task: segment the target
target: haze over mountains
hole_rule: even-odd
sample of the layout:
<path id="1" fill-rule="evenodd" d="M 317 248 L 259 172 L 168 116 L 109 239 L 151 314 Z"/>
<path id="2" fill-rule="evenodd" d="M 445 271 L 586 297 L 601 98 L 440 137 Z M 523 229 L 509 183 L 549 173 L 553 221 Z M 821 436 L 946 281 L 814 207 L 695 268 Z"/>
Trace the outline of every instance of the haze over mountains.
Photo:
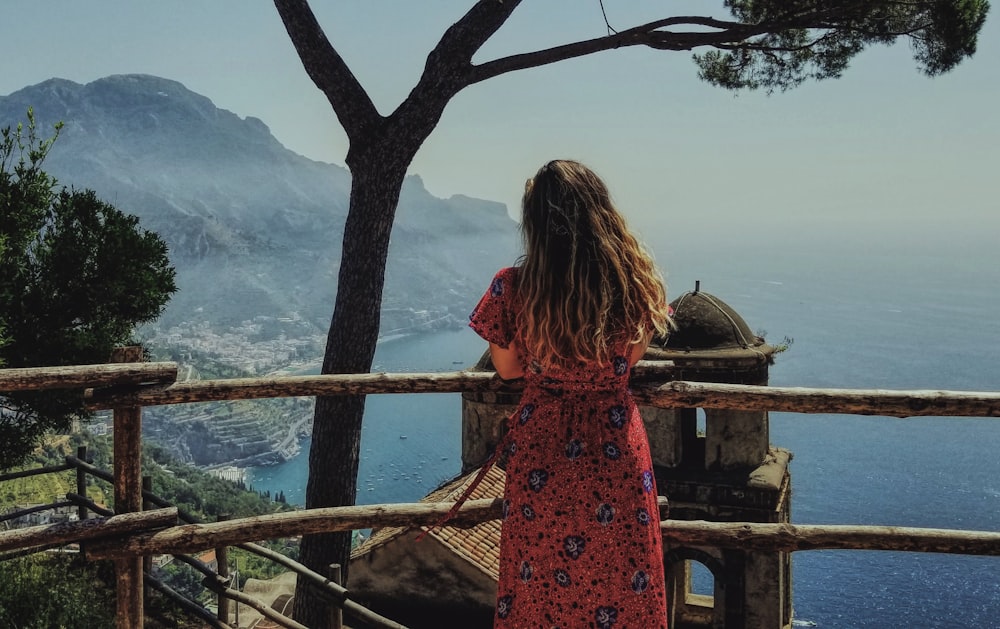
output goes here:
<path id="1" fill-rule="evenodd" d="M 41 138 L 51 136 L 52 125 L 61 120 L 65 125 L 44 166 L 64 185 L 91 189 L 123 211 L 139 216 L 143 227 L 157 232 L 167 241 L 180 286 L 160 322 L 163 327 L 190 320 L 229 326 L 258 315 L 286 317 L 294 313 L 323 333 L 331 317 L 351 175 L 345 168 L 310 160 L 281 146 L 263 122 L 253 117 L 242 119 L 174 81 L 146 75 L 115 75 L 84 84 L 54 78 L 0 98 L 0 128 L 25 121 L 27 108 L 33 107 Z M 462 322 L 497 267 L 511 263 L 517 251 L 516 227 L 502 204 L 459 196 L 441 200 L 428 193 L 418 176 L 410 176 L 404 184 L 390 249 L 382 324 L 383 333 Z"/>

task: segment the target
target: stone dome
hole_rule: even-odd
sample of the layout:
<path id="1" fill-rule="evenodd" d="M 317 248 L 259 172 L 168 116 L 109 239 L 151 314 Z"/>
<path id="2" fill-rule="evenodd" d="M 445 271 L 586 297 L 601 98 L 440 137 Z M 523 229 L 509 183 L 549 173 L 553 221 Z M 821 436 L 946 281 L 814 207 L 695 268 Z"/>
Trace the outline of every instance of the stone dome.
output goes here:
<path id="1" fill-rule="evenodd" d="M 670 304 L 674 311 L 673 319 L 677 327 L 669 336 L 665 345 L 661 345 L 662 349 L 679 351 L 754 349 L 764 345 L 764 340 L 756 336 L 741 316 L 727 304 L 720 299 L 697 288 L 693 291 L 684 293 Z"/>

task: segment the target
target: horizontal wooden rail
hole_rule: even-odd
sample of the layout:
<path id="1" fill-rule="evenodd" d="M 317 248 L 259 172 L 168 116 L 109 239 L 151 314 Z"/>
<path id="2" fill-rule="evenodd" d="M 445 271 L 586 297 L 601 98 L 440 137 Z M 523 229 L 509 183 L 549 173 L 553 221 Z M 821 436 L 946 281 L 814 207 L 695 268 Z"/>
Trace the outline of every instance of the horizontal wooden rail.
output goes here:
<path id="1" fill-rule="evenodd" d="M 0 532 L 0 551 L 35 546 L 44 544 L 65 543 L 94 540 L 110 537 L 120 538 L 141 531 L 172 526 L 177 522 L 177 510 L 172 508 L 144 512 L 121 514 L 106 518 L 92 518 L 87 520 L 29 527 Z"/>
<path id="2" fill-rule="evenodd" d="M 341 607 L 344 612 L 363 621 L 365 626 L 375 629 L 407 629 L 405 626 L 382 616 L 363 606 L 351 599 L 349 590 L 325 577 L 311 570 L 302 564 L 271 550 L 253 543 L 238 544 L 238 547 L 275 562 L 296 573 L 298 577 L 308 579 L 315 587 L 320 588 L 322 594 L 332 597 L 336 604 Z"/>
<path id="3" fill-rule="evenodd" d="M 768 552 L 787 552 L 822 549 L 908 551 L 976 555 L 1000 556 L 1000 532 L 974 531 L 885 526 L 761 524 L 753 523 L 730 523 L 668 520 L 661 523 L 664 544 L 705 546 L 746 549 Z"/>
<path id="4" fill-rule="evenodd" d="M 451 372 L 341 374 L 292 376 L 270 376 L 266 377 L 184 381 L 166 385 L 148 386 L 126 392 L 119 388 L 87 391 L 88 406 L 93 410 L 123 406 L 149 406 L 199 402 L 288 397 L 347 395 L 468 392 L 496 390 L 519 391 L 523 385 L 518 381 L 504 383 L 491 371 L 459 371 Z M 633 381 L 638 383 L 658 379 L 668 379 L 674 371 L 673 363 L 642 361 L 633 370 Z"/>
<path id="5" fill-rule="evenodd" d="M 99 505 L 88 498 L 79 494 L 73 493 L 67 493 L 65 498 L 75 505 L 80 506 L 85 506 L 91 511 L 105 517 L 109 517 L 114 515 L 114 511 L 105 507 Z M 169 507 L 171 505 L 165 505 Z"/>
<path id="6" fill-rule="evenodd" d="M 132 392 L 110 391 L 92 391 L 87 394 L 87 404 L 91 409 L 109 408 L 120 406 L 148 406 L 200 402 L 307 396 L 342 395 L 357 395 L 373 393 L 441 393 L 486 390 L 494 378 L 493 372 L 451 372 L 447 373 L 424 373 L 390 374 L 383 373 L 293 376 L 191 381 L 178 382 L 167 386 L 146 387 Z"/>
<path id="7" fill-rule="evenodd" d="M 873 415 L 897 417 L 933 416 L 950 417 L 1000 417 L 1000 393 L 926 390 L 825 389 L 708 383 L 677 381 L 658 386 L 633 387 L 633 394 L 639 402 L 662 407 L 735 409 L 740 410 L 763 410 L 802 413 Z"/>
<path id="8" fill-rule="evenodd" d="M 518 383 L 503 383 L 491 372 L 470 371 L 419 373 L 390 373 L 293 376 L 174 382 L 177 366 L 173 363 L 134 363 L 0 370 L 0 391 L 36 389 L 86 387 L 89 407 L 96 408 L 136 405 L 144 406 L 227 400 L 327 395 L 355 395 L 405 393 L 443 393 L 489 391 L 518 392 Z M 639 402 L 664 407 L 692 407 L 835 414 L 878 415 L 897 417 L 930 416 L 953 417 L 1000 417 L 1000 393 L 926 390 L 832 389 L 763 386 L 692 382 L 671 382 L 658 386 L 649 382 L 659 377 L 668 377 L 676 370 L 670 362 L 640 361 L 633 373 L 633 392 Z M 124 384 L 143 385 L 124 388 Z"/>
<path id="9" fill-rule="evenodd" d="M 213 577 L 207 577 L 202 580 L 202 585 L 218 594 L 253 608 L 274 623 L 289 629 L 309 629 L 309 628 L 279 613 L 255 598 L 237 590 L 227 587 L 227 580 L 217 575 Z"/>
<path id="10" fill-rule="evenodd" d="M 172 362 L 149 363 L 74 365 L 76 366 L 17 368 L 0 370 L 0 392 L 60 389 L 76 389 L 172 382 L 176 380 L 178 369 L 177 364 Z"/>
<path id="11" fill-rule="evenodd" d="M 178 593 L 158 579 L 146 572 L 144 576 L 144 581 L 169 599 L 174 603 L 180 606 L 186 612 L 194 616 L 207 625 L 216 629 L 233 629 L 231 626 L 220 621 L 215 615 L 191 600 Z"/>
<path id="12" fill-rule="evenodd" d="M 59 502 L 41 505 L 15 510 L 1 516 L 0 517 L 0 522 L 18 518 L 33 513 L 71 506 L 75 503 L 68 501 Z"/>
<path id="13" fill-rule="evenodd" d="M 66 457 L 67 463 L 73 467 L 82 469 L 87 473 L 95 477 L 113 484 L 114 479 L 112 474 L 92 464 L 70 455 Z M 150 491 L 142 490 L 142 495 L 143 499 L 163 508 L 176 508 L 175 506 Z M 182 509 L 177 508 L 178 515 L 178 519 L 187 523 L 198 523 L 199 520 Z M 67 498 L 71 495 L 67 493 Z"/>
<path id="14" fill-rule="evenodd" d="M 112 408 L 118 406 L 155 406 L 196 402 L 213 402 L 270 398 L 327 395 L 365 395 L 373 393 L 457 393 L 465 391 L 482 391 L 502 387 L 493 372 L 460 371 L 445 373 L 411 373 L 401 374 L 373 373 L 306 376 L 286 376 L 263 378 L 231 378 L 224 380 L 191 380 L 164 386 L 145 387 L 128 392 L 114 390 L 87 392 L 87 406 L 92 409 Z"/>
<path id="15" fill-rule="evenodd" d="M 781 387 L 676 381 L 660 385 L 652 382 L 656 374 L 666 376 L 673 371 L 673 366 L 650 363 L 638 368 L 632 382 L 632 392 L 639 403 L 667 408 L 710 408 L 832 414 L 877 415 L 896 417 L 934 416 L 947 417 L 1000 417 L 1000 393 L 929 390 L 835 389 Z M 491 372 L 461 371 L 436 373 L 387 373 L 323 375 L 195 381 L 149 386 L 127 392 L 117 389 L 92 391 L 88 395 L 88 405 L 94 409 L 128 405 L 157 405 L 242 399 L 329 395 L 356 395 L 410 393 L 442 393 L 498 391 L 515 393 L 521 389 L 518 383 L 503 383 Z"/>
<path id="16" fill-rule="evenodd" d="M 347 589 L 330 581 L 299 563 L 271 550 L 253 543 L 241 543 L 238 547 L 280 564 L 296 573 L 311 579 L 315 584 L 328 590 L 330 594 L 347 613 L 363 620 L 371 626 L 386 629 L 406 629 L 406 627 L 375 613 L 350 599 Z M 144 491 L 143 495 L 145 499 L 161 507 L 171 507 L 177 511 L 177 518 L 188 523 L 199 523 L 197 519 L 171 505 L 151 492 Z M 87 472 L 110 481 L 112 476 L 99 468 L 71 456 L 66 456 L 68 468 L 82 467 Z M 207 577 L 214 577 L 215 573 L 202 562 L 192 557 L 182 554 L 178 554 L 174 556 L 180 561 L 187 564 Z M 112 515 L 111 511 L 101 508 L 85 497 L 70 493 L 67 497 L 67 505 L 84 504 L 90 509 L 105 515 Z M 53 504 L 40 507 L 42 509 L 52 508 Z M 88 557 L 93 558 L 93 554 L 88 551 Z"/>
<path id="17" fill-rule="evenodd" d="M 57 473 L 73 469 L 75 466 L 67 463 L 62 465 L 54 466 L 50 466 L 35 468 L 8 473 L 0 475 L 0 482 L 38 475 L 43 475 L 53 473 Z"/>
<path id="18" fill-rule="evenodd" d="M 883 526 L 760 524 L 666 520 L 661 524 L 666 543 L 774 551 L 837 549 L 914 551 L 980 555 L 1000 555 L 1000 532 L 970 531 Z M 264 539 L 388 526 L 429 526 L 437 524 L 453 503 L 415 503 L 323 508 L 289 512 L 196 525 L 186 525 L 153 532 L 142 532 L 116 539 L 108 538 L 88 545 L 88 555 L 95 558 L 112 558 L 135 554 L 191 552 L 226 545 L 235 545 L 249 538 Z M 501 500 L 468 500 L 447 525 L 465 527 L 501 517 Z"/>
<path id="19" fill-rule="evenodd" d="M 174 558 L 190 567 L 204 576 L 213 578 L 217 576 L 217 572 L 209 567 L 208 565 L 196 558 L 185 554 L 174 554 Z"/>
<path id="20" fill-rule="evenodd" d="M 0 563 L 22 557 L 63 547 L 66 543 L 56 543 L 37 546 L 21 547 L 15 550 L 0 553 Z"/>
<path id="21" fill-rule="evenodd" d="M 88 556 L 99 559 L 141 554 L 173 554 L 190 553 L 249 541 L 291 537 L 299 535 L 391 526 L 432 525 L 440 521 L 452 507 L 452 503 L 414 503 L 410 504 L 385 504 L 321 508 L 279 513 L 207 523 L 183 525 L 153 533 L 124 536 L 104 543 L 95 542 L 88 545 Z M 447 524 L 453 526 L 473 526 L 481 522 L 501 517 L 501 499 L 485 499 L 467 501 Z"/>
<path id="22" fill-rule="evenodd" d="M 113 474 L 75 456 L 71 455 L 67 455 L 65 459 L 68 465 L 74 468 L 78 468 L 95 477 L 113 484 L 114 479 Z"/>

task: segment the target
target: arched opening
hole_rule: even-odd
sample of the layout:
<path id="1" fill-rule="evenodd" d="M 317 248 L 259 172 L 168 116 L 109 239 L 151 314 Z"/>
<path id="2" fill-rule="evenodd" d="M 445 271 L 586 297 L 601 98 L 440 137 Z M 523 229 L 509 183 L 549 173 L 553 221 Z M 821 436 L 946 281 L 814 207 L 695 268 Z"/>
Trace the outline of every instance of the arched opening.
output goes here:
<path id="1" fill-rule="evenodd" d="M 703 564 L 697 561 L 685 561 L 686 565 L 685 569 L 687 573 L 690 594 L 711 599 L 714 606 L 715 586 L 715 580 L 714 576 L 708 568 Z"/>
<path id="2" fill-rule="evenodd" d="M 724 580 L 720 580 L 724 574 L 723 565 L 720 559 L 703 550 L 688 548 L 675 548 L 665 554 L 665 567 L 667 579 L 671 626 L 674 629 L 690 629 L 715 626 L 714 621 L 722 612 L 721 605 Z"/>

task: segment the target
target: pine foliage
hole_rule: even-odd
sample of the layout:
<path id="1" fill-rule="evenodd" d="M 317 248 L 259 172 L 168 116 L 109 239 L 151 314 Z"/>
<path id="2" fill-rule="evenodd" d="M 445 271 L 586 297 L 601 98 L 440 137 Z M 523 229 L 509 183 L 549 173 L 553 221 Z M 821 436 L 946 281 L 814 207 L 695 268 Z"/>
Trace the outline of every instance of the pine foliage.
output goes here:
<path id="1" fill-rule="evenodd" d="M 136 218 L 99 199 L 93 191 L 61 188 L 41 167 L 59 132 L 47 140 L 38 140 L 32 110 L 28 111 L 28 124 L 0 130 L 0 276 L 0 334 L 5 342 L 0 343 L 0 362 L 7 368 L 105 363 L 114 347 L 128 343 L 136 325 L 155 320 L 176 288 L 166 245 L 156 234 L 141 229 Z M 23 393 L 0 398 L 0 470 L 24 460 L 47 432 L 67 430 L 74 418 L 87 418 L 81 399 L 74 395 L 47 392 L 35 394 Z"/>

